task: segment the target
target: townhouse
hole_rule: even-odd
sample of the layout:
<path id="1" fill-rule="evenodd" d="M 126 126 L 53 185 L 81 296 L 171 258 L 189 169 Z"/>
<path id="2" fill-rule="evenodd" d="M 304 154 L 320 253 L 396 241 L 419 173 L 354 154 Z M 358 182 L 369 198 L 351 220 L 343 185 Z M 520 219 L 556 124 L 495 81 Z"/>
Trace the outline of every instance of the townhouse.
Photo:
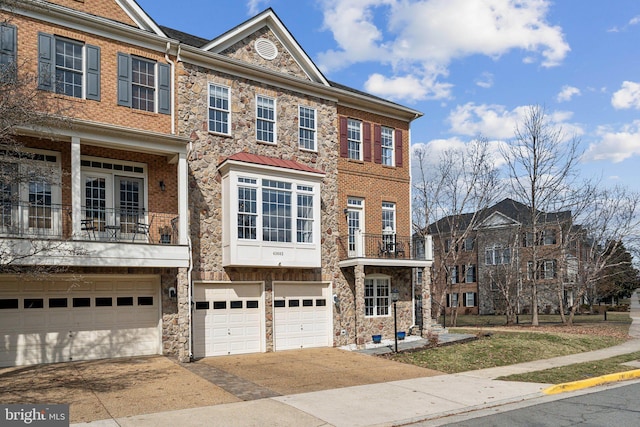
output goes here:
<path id="1" fill-rule="evenodd" d="M 559 294 L 565 303 L 572 301 L 572 294 L 578 260 L 577 242 L 568 242 L 569 230 L 573 227 L 571 212 L 539 212 L 536 235 L 532 231 L 531 211 L 528 206 L 511 199 L 505 199 L 482 211 L 443 218 L 427 227 L 433 239 L 434 261 L 432 291 L 434 295 L 432 311 L 436 312 L 440 303 L 440 311 L 448 314 L 455 310 L 462 314 L 505 314 L 510 304 L 513 313 L 531 313 L 531 283 L 535 277 L 538 294 L 538 312 L 543 313 L 557 313 L 560 306 Z M 534 264 L 534 246 L 536 251 Z"/>
<path id="2" fill-rule="evenodd" d="M 28 1 L 2 13 L 3 47 L 9 46 L 20 73 L 38 74 L 38 91 L 64 105 L 68 125 L 53 129 L 23 128 L 19 137 L 26 151 L 51 163 L 60 182 L 14 186 L 3 183 L 16 197 L 6 197 L 1 242 L 12 251 L 25 250 L 33 241 L 62 242 L 56 249 L 24 258 L 21 273 L 28 272 L 34 264 L 60 266 L 44 280 L 23 274 L 4 274 L 0 277 L 0 317 L 4 343 L 0 348 L 0 366 L 146 354 L 171 354 L 184 362 L 201 357 L 324 346 L 363 345 L 375 334 L 393 337 L 395 291 L 398 331 L 416 327 L 416 317 L 430 318 L 428 303 L 416 316 L 415 299 L 430 301 L 429 286 L 415 288 L 412 278 L 415 271 L 429 272 L 430 260 L 415 251 L 410 237 L 410 124 L 421 112 L 328 81 L 270 8 L 211 40 L 156 24 L 134 1 L 62 0 L 50 2 Z"/>

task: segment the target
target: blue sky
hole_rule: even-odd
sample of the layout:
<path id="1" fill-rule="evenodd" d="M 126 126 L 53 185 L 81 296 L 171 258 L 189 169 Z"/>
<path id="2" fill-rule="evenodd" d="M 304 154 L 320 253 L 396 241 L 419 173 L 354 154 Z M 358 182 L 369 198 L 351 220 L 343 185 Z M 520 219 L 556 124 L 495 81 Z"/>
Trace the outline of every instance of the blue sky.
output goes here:
<path id="1" fill-rule="evenodd" d="M 428 144 L 434 153 L 446 147 L 460 145 L 481 134 L 497 146 L 510 138 L 526 107 L 532 104 L 544 105 L 549 116 L 560 126 L 567 137 L 579 136 L 585 151 L 580 167 L 584 175 L 602 177 L 604 185 L 623 184 L 640 191 L 640 2 L 632 0 L 425 0 L 186 0 L 179 2 L 167 0 L 138 0 L 139 5 L 158 23 L 205 38 L 213 38 L 243 22 L 268 7 L 273 9 L 303 48 L 328 79 L 398 102 L 423 112 L 425 116 L 412 123 L 412 144 Z"/>

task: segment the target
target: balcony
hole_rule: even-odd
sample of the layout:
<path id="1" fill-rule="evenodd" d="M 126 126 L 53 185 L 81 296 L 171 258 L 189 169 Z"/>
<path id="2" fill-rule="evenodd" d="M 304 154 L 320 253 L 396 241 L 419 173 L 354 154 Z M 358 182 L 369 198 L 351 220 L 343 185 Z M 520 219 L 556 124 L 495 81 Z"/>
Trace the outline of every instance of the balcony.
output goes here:
<path id="1" fill-rule="evenodd" d="M 424 244 L 415 244 L 411 236 L 402 236 L 395 234 L 371 234 L 358 232 L 344 239 L 339 237 L 338 241 L 340 262 L 340 266 L 348 266 L 359 264 L 385 266 L 400 266 L 423 267 L 432 260 L 427 255 L 431 252 L 423 250 L 426 247 L 430 248 L 430 243 L 425 239 Z"/>
<path id="2" fill-rule="evenodd" d="M 71 206 L 36 203 L 19 203 L 5 202 L 0 204 L 0 238 L 3 242 L 3 246 L 15 254 L 15 258 L 38 247 L 37 256 L 26 256 L 22 263 L 49 262 L 70 266 L 101 266 L 184 267 L 188 266 L 188 250 L 186 245 L 181 245 L 178 224 L 179 218 L 176 213 L 150 212 L 123 209 L 89 208 L 83 207 L 79 213 L 79 220 L 75 222 Z M 39 242 L 36 246 L 33 242 Z"/>

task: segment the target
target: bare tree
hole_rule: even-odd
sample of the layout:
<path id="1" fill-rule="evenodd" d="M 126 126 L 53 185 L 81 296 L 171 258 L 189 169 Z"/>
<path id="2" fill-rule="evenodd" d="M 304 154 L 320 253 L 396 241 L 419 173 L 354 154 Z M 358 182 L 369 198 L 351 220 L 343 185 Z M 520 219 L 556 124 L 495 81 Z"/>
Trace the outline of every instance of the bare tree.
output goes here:
<path id="1" fill-rule="evenodd" d="M 0 57 L 0 232 L 4 235 L 0 242 L 0 272 L 25 272 L 23 265 L 29 264 L 28 271 L 41 273 L 58 267 L 38 265 L 36 258 L 45 255 L 68 255 L 76 250 L 69 249 L 61 239 L 44 239 L 38 236 L 20 234 L 18 229 L 21 204 L 19 189 L 31 186 L 60 186 L 62 177 L 41 160 L 39 156 L 26 148 L 21 133 L 36 129 L 41 133 L 46 134 L 54 129 L 68 126 L 68 119 L 64 118 L 66 111 L 56 99 L 45 92 L 37 90 L 37 76 L 28 70 L 32 69 L 27 62 L 17 63 L 15 57 L 3 51 Z M 0 21 L 3 40 L 9 43 L 15 39 L 15 28 L 11 23 L 11 14 Z M 17 6 L 21 1 L 13 0 L 0 0 L 0 8 L 5 10 Z M 38 206 L 38 200 L 29 200 L 29 209 L 45 212 L 50 206 Z"/>
<path id="2" fill-rule="evenodd" d="M 609 275 L 614 275 L 622 269 L 631 267 L 631 257 L 620 257 L 620 251 L 626 252 L 625 243 L 631 247 L 635 247 L 637 235 L 640 225 L 640 194 L 631 191 L 624 187 L 619 186 L 609 189 L 600 189 L 592 194 L 584 204 L 584 208 L 576 218 L 580 226 L 574 226 L 569 230 L 567 244 L 574 260 L 573 267 L 567 270 L 574 275 L 572 294 L 573 298 L 569 307 L 570 312 L 566 324 L 572 324 L 575 313 L 582 303 L 585 296 L 590 292 L 594 292 L 598 282 L 607 279 Z"/>
<path id="3" fill-rule="evenodd" d="M 579 139 L 575 136 L 565 140 L 562 128 L 552 123 L 544 108 L 537 105 L 529 107 L 523 120 L 516 128 L 514 138 L 501 150 L 506 161 L 511 185 L 514 196 L 530 208 L 530 232 L 537 237 L 543 219 L 544 211 L 560 211 L 567 204 L 566 195 L 577 173 L 577 163 L 581 155 L 579 148 Z M 534 273 L 528 281 L 531 292 L 532 325 L 538 326 L 538 277 Z M 533 244 L 532 251 L 532 261 L 534 266 L 538 266 L 538 248 Z"/>
<path id="4" fill-rule="evenodd" d="M 461 287 L 460 270 L 453 270 L 451 266 L 457 266 L 460 259 L 460 251 L 481 217 L 483 211 L 496 200 L 500 193 L 500 188 L 497 169 L 495 168 L 488 141 L 484 138 L 478 138 L 461 148 L 450 148 L 441 153 L 437 159 L 433 159 L 432 154 L 425 148 L 416 149 L 414 153 L 419 174 L 414 181 L 414 228 L 419 235 L 434 234 L 434 264 L 432 278 L 432 298 L 436 303 L 435 315 L 437 319 L 445 309 L 447 294 L 455 285 Z M 456 323 L 458 311 L 456 303 L 452 308 L 452 326 Z"/>

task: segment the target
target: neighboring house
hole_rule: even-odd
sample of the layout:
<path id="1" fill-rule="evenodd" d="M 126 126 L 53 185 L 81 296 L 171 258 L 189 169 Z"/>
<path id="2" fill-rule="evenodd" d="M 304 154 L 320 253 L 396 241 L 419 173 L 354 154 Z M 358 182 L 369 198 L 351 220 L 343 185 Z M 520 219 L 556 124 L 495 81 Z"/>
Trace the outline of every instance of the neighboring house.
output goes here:
<path id="1" fill-rule="evenodd" d="M 50 2 L 18 2 L 12 12 L 0 11 L 3 57 L 16 61 L 18 77 L 37 76 L 37 92 L 59 106 L 68 119 L 57 128 L 21 128 L 19 140 L 25 153 L 44 165 L 41 172 L 23 171 L 31 174 L 27 182 L 2 182 L 1 250 L 16 258 L 37 247 L 50 249 L 14 262 L 28 271 L 31 264 L 61 266 L 43 278 L 27 274 L 0 276 L 0 366 L 16 365 L 147 354 L 179 353 L 181 334 L 175 289 L 185 288 L 190 255 L 187 243 L 187 140 L 174 133 L 175 110 L 171 102 L 174 90 L 171 78 L 175 64 L 166 56 L 167 38 L 154 22 L 144 16 L 134 1 L 66 1 Z M 19 157 L 3 156 L 4 168 L 23 168 Z"/>
<path id="2" fill-rule="evenodd" d="M 397 329 L 408 331 L 420 317 L 430 319 L 430 303 L 416 317 L 414 300 L 430 301 L 428 281 L 416 291 L 411 280 L 416 269 L 428 277 L 429 259 L 413 250 L 410 239 L 410 183 L 409 164 L 410 124 L 421 112 L 327 81 L 270 8 L 211 41 L 158 25 L 133 1 L 61 0 L 48 3 L 26 2 L 10 13 L 2 12 L 2 55 L 21 64 L 18 73 L 38 73 L 38 89 L 65 106 L 70 125 L 54 129 L 22 129 L 20 142 L 59 176 L 59 186 L 39 183 L 36 176 L 30 185 L 3 184 L 3 213 L 0 245 L 27 252 L 30 242 L 62 242 L 61 248 L 22 260 L 26 272 L 31 264 L 64 266 L 45 279 L 22 275 L 0 276 L 0 325 L 4 341 L 0 347 L 0 366 L 150 354 L 175 355 L 183 362 L 200 357 L 324 346 L 363 345 L 376 333 L 392 338 L 394 325 L 391 290 L 398 289 Z"/>
<path id="3" fill-rule="evenodd" d="M 560 306 L 558 289 L 565 303 L 571 301 L 571 292 L 577 266 L 576 246 L 567 242 L 568 231 L 572 225 L 571 211 L 539 213 L 537 236 L 532 233 L 531 211 L 526 205 L 510 199 L 506 199 L 482 211 L 443 218 L 427 227 L 434 243 L 434 268 L 432 288 L 434 303 L 433 312 L 437 307 L 437 296 L 442 294 L 447 315 L 455 309 L 462 314 L 504 314 L 507 310 L 506 304 L 512 304 L 516 313 L 531 313 L 531 283 L 535 276 L 538 289 L 538 310 L 542 313 L 557 313 Z M 536 249 L 536 266 L 533 260 L 534 245 Z"/>

